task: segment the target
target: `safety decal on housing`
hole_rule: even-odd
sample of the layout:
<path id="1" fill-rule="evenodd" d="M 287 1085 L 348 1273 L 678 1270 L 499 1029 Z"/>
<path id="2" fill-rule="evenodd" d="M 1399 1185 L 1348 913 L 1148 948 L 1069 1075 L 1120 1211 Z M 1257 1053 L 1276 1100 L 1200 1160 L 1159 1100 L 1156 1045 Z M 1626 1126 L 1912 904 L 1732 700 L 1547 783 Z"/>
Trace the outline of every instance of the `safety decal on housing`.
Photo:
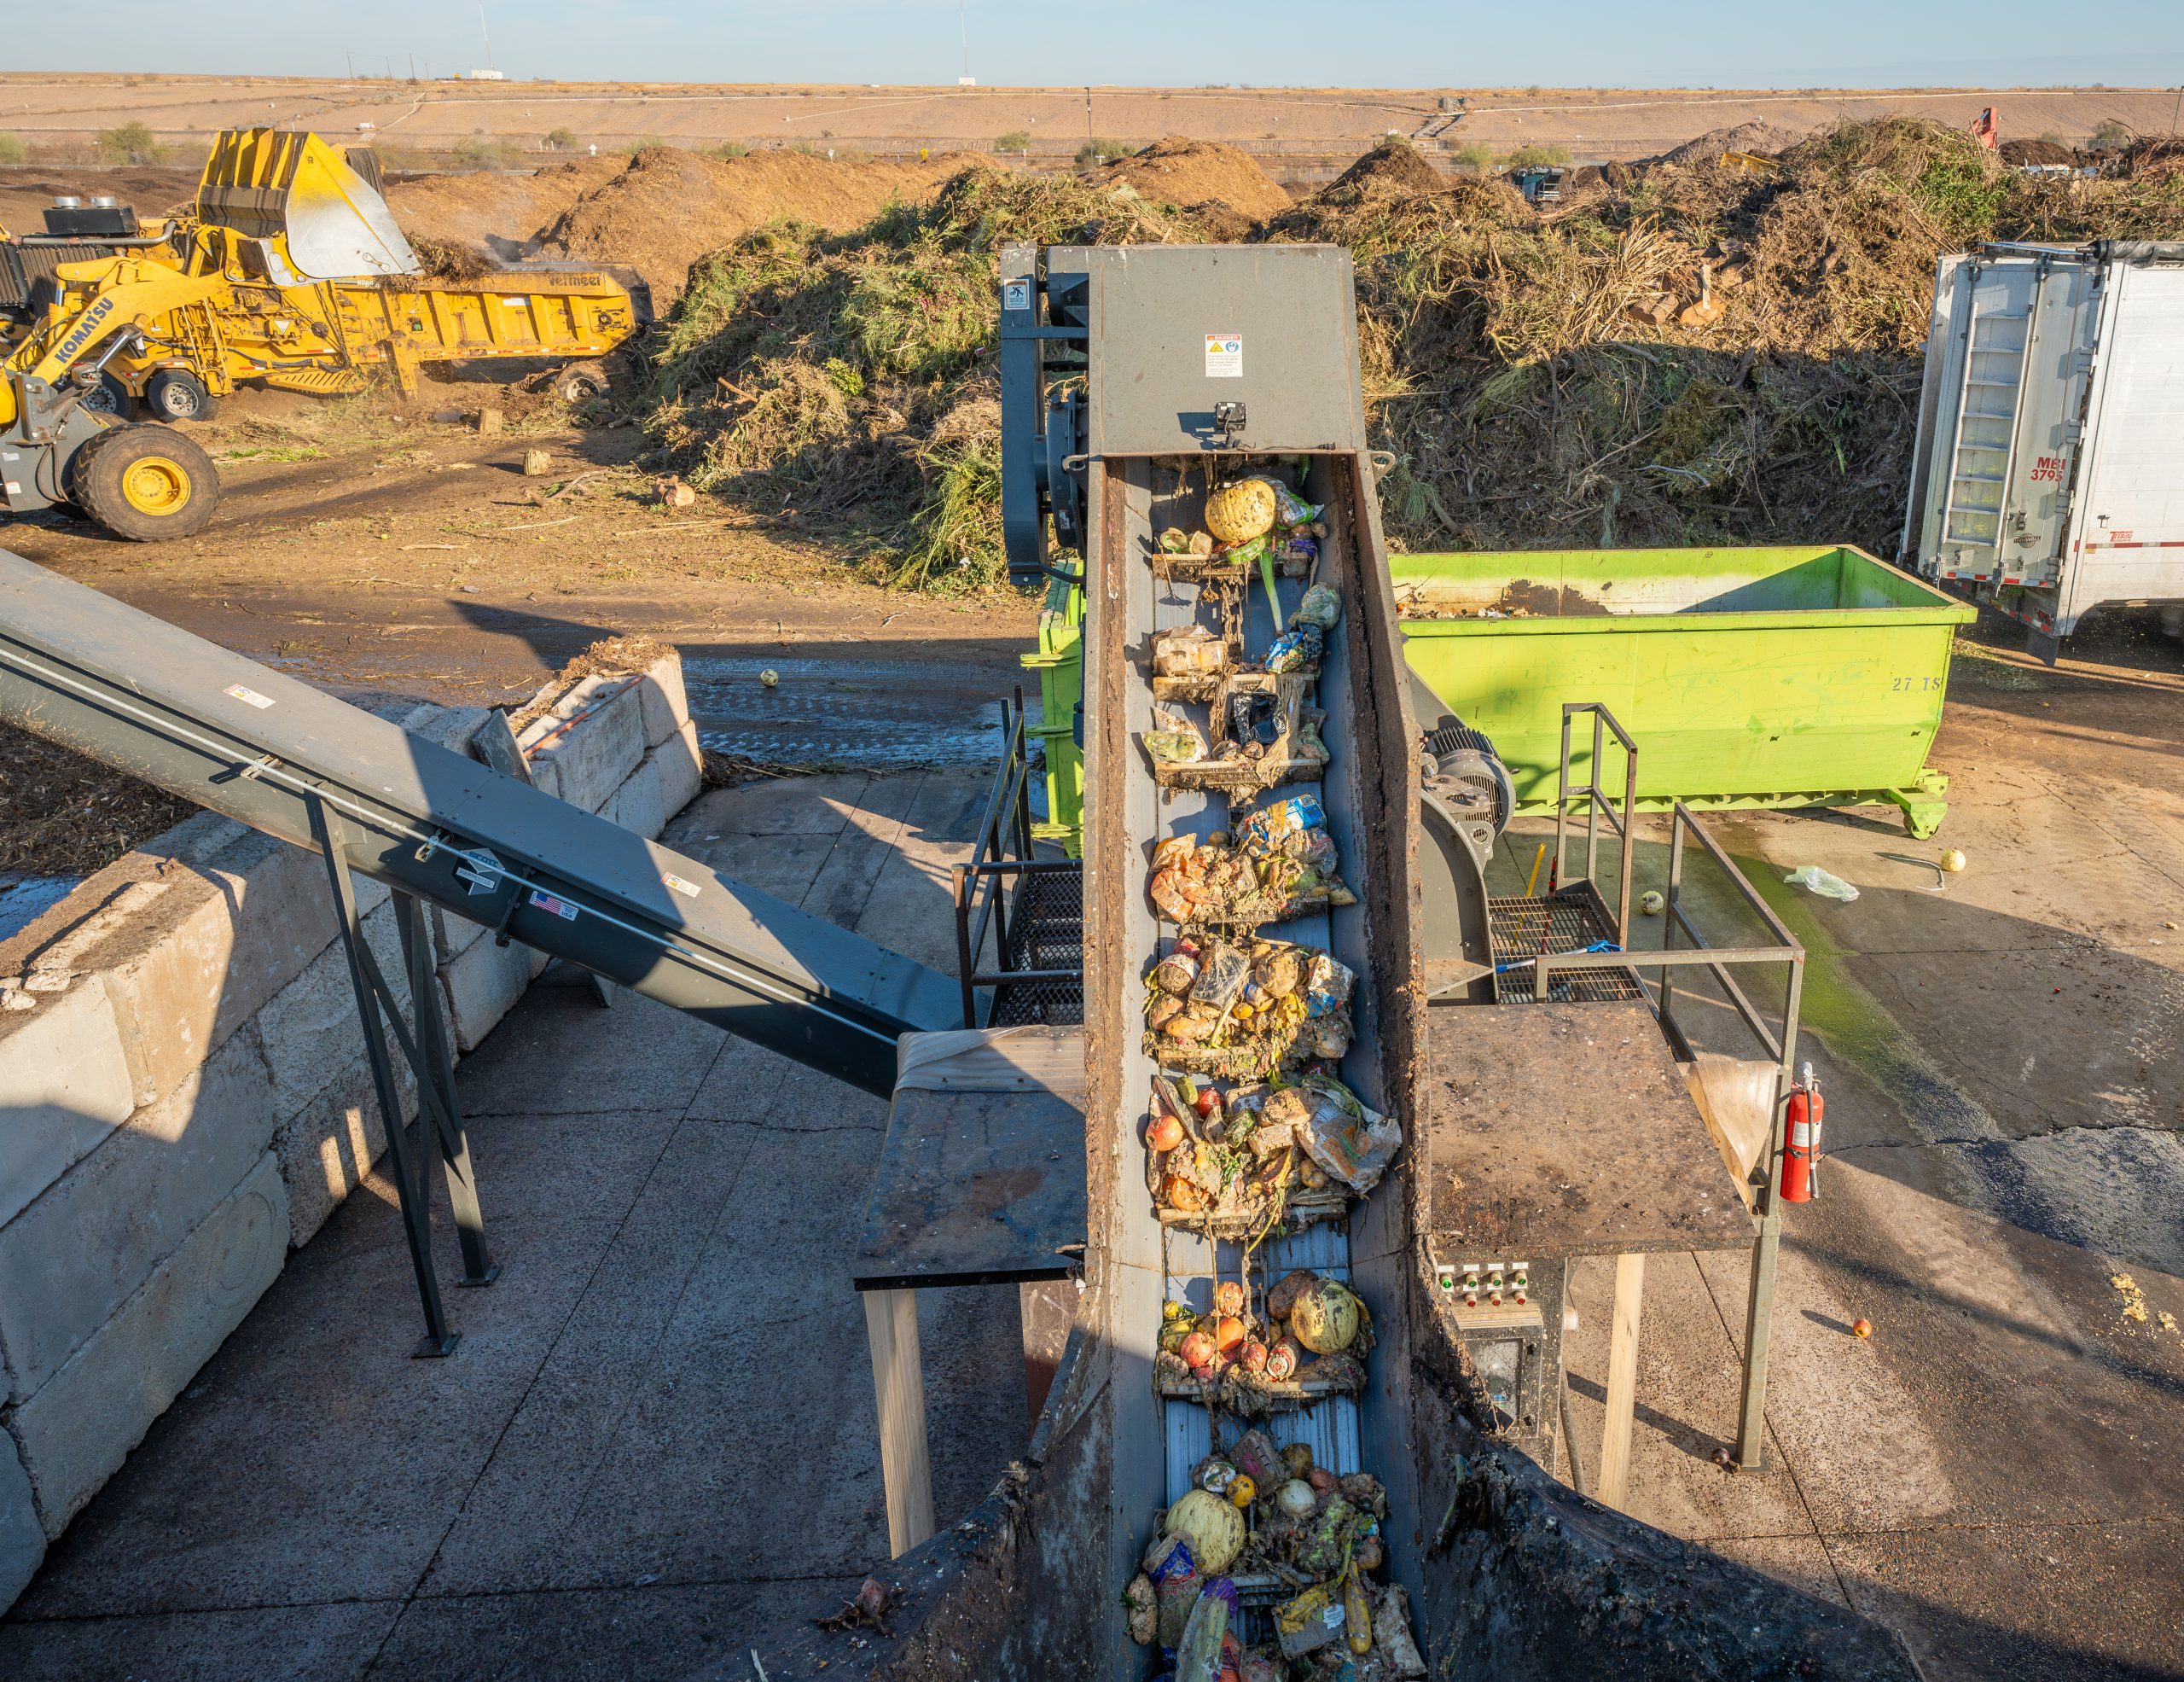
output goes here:
<path id="1" fill-rule="evenodd" d="M 1240 334 L 1210 334 L 1205 335 L 1205 371 L 1206 377 L 1241 377 L 1243 374 L 1243 342 Z"/>
<path id="2" fill-rule="evenodd" d="M 696 897 L 700 890 L 697 884 L 672 873 L 663 873 L 661 879 L 664 884 L 674 892 L 687 897 Z"/>
<path id="3" fill-rule="evenodd" d="M 273 700 L 241 684 L 229 686 L 224 690 L 225 694 L 258 709 L 270 708 L 275 704 Z"/>

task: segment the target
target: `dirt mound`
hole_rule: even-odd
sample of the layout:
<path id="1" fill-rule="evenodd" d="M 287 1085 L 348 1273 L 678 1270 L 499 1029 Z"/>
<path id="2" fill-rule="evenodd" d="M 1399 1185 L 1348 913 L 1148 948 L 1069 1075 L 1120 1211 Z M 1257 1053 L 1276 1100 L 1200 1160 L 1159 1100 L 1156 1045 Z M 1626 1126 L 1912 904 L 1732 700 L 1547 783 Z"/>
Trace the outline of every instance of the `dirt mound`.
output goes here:
<path id="1" fill-rule="evenodd" d="M 1151 201 L 1191 208 L 1218 206 L 1258 222 L 1289 208 L 1291 197 L 1251 156 L 1232 145 L 1170 136 L 1101 171 L 1099 178 L 1106 183 L 1124 183 Z"/>
<path id="2" fill-rule="evenodd" d="M 44 232 L 43 212 L 56 196 L 111 195 L 146 218 L 179 213 L 192 201 L 200 174 L 195 170 L 154 168 L 70 170 L 49 165 L 0 171 L 0 225 L 16 234 Z"/>
<path id="3" fill-rule="evenodd" d="M 892 202 L 922 203 L 964 165 L 961 157 L 948 156 L 921 163 L 855 162 L 775 150 L 724 161 L 664 146 L 639 152 L 613 178 L 584 193 L 555 219 L 540 241 L 544 253 L 635 266 L 651 285 L 655 306 L 664 311 L 684 290 L 690 266 L 699 258 L 768 223 L 788 217 L 837 233 L 859 227 Z"/>
<path id="4" fill-rule="evenodd" d="M 1722 153 L 1731 150 L 1766 156 L 1777 155 L 1805 137 L 1798 133 L 1763 122 L 1756 121 L 1710 131 L 1647 161 L 1692 167 L 1717 164 Z"/>
<path id="5" fill-rule="evenodd" d="M 2040 166 L 2068 165 L 2074 161 L 2075 154 L 2071 148 L 2057 142 L 2042 139 L 2003 141 L 2001 147 L 2001 154 L 2004 161 L 2013 166 L 2036 165 Z"/>
<path id="6" fill-rule="evenodd" d="M 410 178 L 389 183 L 386 196 L 399 225 L 423 255 L 427 244 L 443 252 L 470 253 L 468 263 L 460 258 L 444 266 L 447 272 L 479 271 L 526 255 L 540 234 L 586 192 L 613 178 L 628 160 L 617 157 L 587 158 L 542 169 L 526 178 L 490 172 L 456 173 Z"/>
<path id="7" fill-rule="evenodd" d="M 1353 197 L 1378 193 L 1420 194 L 1439 192 L 1449 184 L 1415 147 L 1398 141 L 1390 141 L 1363 154 L 1323 191 L 1327 195 L 1347 194 Z"/>

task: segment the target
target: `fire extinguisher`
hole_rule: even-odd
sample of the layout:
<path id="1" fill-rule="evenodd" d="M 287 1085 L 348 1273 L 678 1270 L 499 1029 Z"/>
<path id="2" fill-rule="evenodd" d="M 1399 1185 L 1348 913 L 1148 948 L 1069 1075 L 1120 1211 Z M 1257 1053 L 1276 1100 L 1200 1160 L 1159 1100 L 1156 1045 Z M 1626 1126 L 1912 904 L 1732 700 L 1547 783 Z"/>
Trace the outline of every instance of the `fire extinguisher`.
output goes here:
<path id="1" fill-rule="evenodd" d="M 1780 1192 L 1784 1202 L 1804 1202 L 1817 1199 L 1817 1165 L 1820 1159 L 1824 1103 L 1809 1062 L 1804 1064 L 1802 1083 L 1792 1089 L 1787 1101 L 1787 1138 L 1781 1173 Z"/>

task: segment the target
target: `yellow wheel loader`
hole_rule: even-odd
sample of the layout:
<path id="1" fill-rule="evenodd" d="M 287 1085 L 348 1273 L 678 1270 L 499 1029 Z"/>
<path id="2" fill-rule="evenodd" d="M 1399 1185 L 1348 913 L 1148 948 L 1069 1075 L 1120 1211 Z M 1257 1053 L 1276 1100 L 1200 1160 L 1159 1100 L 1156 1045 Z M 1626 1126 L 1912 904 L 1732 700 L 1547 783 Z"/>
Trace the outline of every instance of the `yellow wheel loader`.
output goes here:
<path id="1" fill-rule="evenodd" d="M 102 390 L 108 369 L 124 356 L 142 355 L 160 324 L 197 305 L 219 284 L 218 278 L 186 276 L 163 261 L 144 257 L 120 256 L 57 265 L 49 279 L 54 300 L 36 326 L 20 335 L 0 365 L 0 506 L 17 514 L 70 502 L 114 535 L 142 542 L 185 537 L 202 528 L 218 504 L 218 473 L 200 446 L 170 426 L 124 422 L 85 406 L 86 396 Z"/>
<path id="2" fill-rule="evenodd" d="M 555 388 L 572 398 L 606 390 L 601 361 L 651 323 L 651 297 L 642 281 L 626 271 L 525 263 L 464 281 L 429 280 L 382 197 L 377 159 L 365 148 L 342 153 L 312 133 L 258 129 L 223 131 L 216 139 L 189 215 L 147 224 L 113 201 L 60 201 L 46 212 L 46 233 L 0 240 L 0 342 L 11 342 L 47 319 L 61 268 L 125 253 L 213 282 L 206 291 L 145 323 L 140 341 L 112 358 L 84 404 L 123 417 L 141 407 L 161 421 L 202 421 L 241 382 L 331 395 L 362 389 L 373 367 L 388 369 L 404 393 L 414 393 L 423 364 L 491 359 L 562 362 Z"/>

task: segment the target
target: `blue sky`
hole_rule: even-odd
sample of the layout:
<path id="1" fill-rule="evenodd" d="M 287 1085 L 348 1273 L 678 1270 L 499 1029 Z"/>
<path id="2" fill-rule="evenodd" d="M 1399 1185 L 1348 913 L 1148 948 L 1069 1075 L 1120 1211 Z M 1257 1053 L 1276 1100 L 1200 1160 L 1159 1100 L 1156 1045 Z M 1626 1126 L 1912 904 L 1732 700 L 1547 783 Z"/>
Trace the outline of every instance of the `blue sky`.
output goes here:
<path id="1" fill-rule="evenodd" d="M 2093 84 L 2155 87 L 2184 83 L 2184 8 L 2173 0 L 2100 0 L 2085 9 L 2001 0 L 1975 8 L 1931 0 L 1804 0 L 1804 3 L 1561 3 L 1529 7 L 1403 0 L 1083 0 L 1066 5 L 967 0 L 971 67 L 983 84 L 1456 86 L 1850 86 Z M 956 0 L 487 0 L 497 64 L 511 76 L 648 80 L 953 83 L 961 65 Z M 78 7 L 14 7 L 0 69 L 342 74 L 345 48 L 376 68 L 413 54 L 439 73 L 483 56 L 473 0 L 386 0 L 366 8 L 194 0 L 182 29 L 173 0 L 102 0 L 93 31 Z"/>

